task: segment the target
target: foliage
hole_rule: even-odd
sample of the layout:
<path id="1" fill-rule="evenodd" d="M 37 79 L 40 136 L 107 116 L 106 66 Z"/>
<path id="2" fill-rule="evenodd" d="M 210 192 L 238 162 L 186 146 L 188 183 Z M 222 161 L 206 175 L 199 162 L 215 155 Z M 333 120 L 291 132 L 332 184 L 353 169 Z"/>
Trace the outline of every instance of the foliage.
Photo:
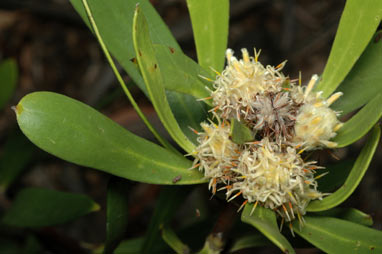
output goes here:
<path id="1" fill-rule="evenodd" d="M 38 147 L 64 160 L 103 171 L 113 176 L 109 183 L 107 197 L 107 235 L 103 253 L 168 253 L 170 248 L 177 253 L 219 253 L 225 242 L 216 235 L 210 224 L 198 225 L 198 231 L 211 231 L 210 235 L 198 245 L 190 244 L 191 235 L 171 224 L 174 214 L 191 192 L 193 186 L 171 186 L 201 184 L 208 181 L 190 160 L 198 143 L 195 133 L 200 132 L 200 123 L 211 116 L 215 109 L 208 97 L 213 87 L 207 80 L 213 79 L 213 73 L 222 71 L 228 35 L 229 1 L 224 0 L 217 8 L 212 0 L 199 1 L 187 0 L 191 19 L 198 59 L 198 64 L 184 54 L 166 26 L 148 0 L 132 1 L 70 0 L 74 7 L 97 38 L 123 89 L 136 110 L 161 145 L 155 144 L 131 133 L 87 105 L 63 95 L 50 92 L 37 92 L 26 95 L 15 108 L 18 124 L 24 135 Z M 380 60 L 377 56 L 382 46 L 372 40 L 382 16 L 382 1 L 374 0 L 364 4 L 356 0 L 348 0 L 345 7 L 331 52 L 321 80 L 315 88 L 327 98 L 333 91 L 341 91 L 345 94 L 333 105 L 334 109 L 346 114 L 364 106 L 346 122 L 331 141 L 337 143 L 339 148 L 352 144 L 370 132 L 366 143 L 352 167 L 347 162 L 337 165 L 340 169 L 325 183 L 325 178 L 318 180 L 318 188 L 324 191 L 338 187 L 330 196 L 311 202 L 307 207 L 308 212 L 304 217 L 284 226 L 304 238 L 304 244 L 311 244 L 328 253 L 351 252 L 355 250 L 359 253 L 381 253 L 381 231 L 370 228 L 372 222 L 369 216 L 355 209 L 342 210 L 337 207 L 352 194 L 367 170 L 378 144 L 380 137 L 379 121 L 382 114 L 380 87 L 381 74 L 377 71 Z M 26 188 L 19 192 L 14 202 L 2 218 L 2 223 L 12 227 L 36 228 L 61 224 L 100 209 L 96 203 L 84 195 L 42 189 Z M 285 222 L 278 220 L 277 211 L 245 202 L 239 209 L 243 208 L 240 226 L 247 224 L 252 227 L 246 236 L 237 237 L 229 252 L 233 253 L 243 248 L 274 244 L 285 253 L 295 253 L 294 248 L 299 244 L 297 238 L 291 237 L 288 231 L 278 229 Z M 163 187 L 148 229 L 144 238 L 125 239 L 125 232 L 129 224 L 126 194 L 130 183 L 125 179 L 147 183 L 169 185 Z M 176 149 L 155 130 L 140 110 L 116 69 L 110 52 L 150 100 L 167 132 L 181 149 Z M 0 157 L 0 185 L 3 191 L 11 184 L 32 156 L 32 148 L 17 162 L 4 162 Z M 15 86 L 16 69 L 14 62 L 10 61 L 0 65 L 0 79 L 2 83 L 0 98 L 0 108 L 8 101 Z M 232 117 L 229 135 L 235 145 L 242 145 L 255 139 L 250 127 Z M 14 150 L 11 145 L 4 153 L 12 154 Z M 7 170 L 7 165 L 14 170 Z"/>

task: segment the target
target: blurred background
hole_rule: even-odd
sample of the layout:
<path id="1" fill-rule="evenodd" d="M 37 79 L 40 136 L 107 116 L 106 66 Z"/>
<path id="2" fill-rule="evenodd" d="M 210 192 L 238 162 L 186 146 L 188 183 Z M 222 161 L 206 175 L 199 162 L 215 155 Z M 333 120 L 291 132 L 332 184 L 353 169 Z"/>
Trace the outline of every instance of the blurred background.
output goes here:
<path id="1" fill-rule="evenodd" d="M 35 186 L 70 192 L 87 194 L 101 205 L 101 210 L 61 226 L 36 230 L 40 243 L 46 247 L 46 253 L 86 253 L 84 245 L 96 246 L 105 241 L 105 205 L 108 176 L 99 171 L 81 167 L 58 159 L 40 150 L 27 141 L 18 129 L 15 115 L 11 108 L 25 95 L 34 91 L 54 91 L 79 100 L 90 105 L 131 131 L 147 139 L 154 140 L 130 105 L 107 63 L 95 39 L 74 10 L 68 0 L 0 0 L 0 62 L 10 57 L 17 61 L 19 73 L 17 87 L 11 100 L 0 112 L 0 167 L 14 167 L 21 172 L 8 188 L 0 193 L 0 214 L 6 210 L 19 190 L 27 186 Z M 240 48 L 256 48 L 262 50 L 260 61 L 264 64 L 276 65 L 288 59 L 284 73 L 294 79 L 302 72 L 303 83 L 309 80 L 312 74 L 321 73 L 326 63 L 345 1 L 341 0 L 273 0 L 231 0 L 230 18 L 229 47 L 240 53 Z M 382 152 L 379 148 L 370 168 L 357 190 L 343 206 L 357 208 L 371 215 L 375 222 L 374 227 L 382 230 L 382 211 L 381 206 L 382 188 L 379 182 L 382 178 Z M 167 24 L 186 54 L 196 60 L 196 55 L 191 25 L 185 0 L 151 0 L 152 3 Z M 127 237 L 142 236 L 148 224 L 160 187 L 151 185 L 132 182 L 129 197 L 129 227 L 126 233 Z M 158 128 L 162 128 L 153 109 L 146 98 L 123 72 L 125 79 L 143 111 Z M 362 140 L 348 148 L 335 151 L 333 155 L 326 153 L 321 155 L 320 161 L 335 161 L 336 157 L 347 160 L 355 158 L 363 144 Z M 196 188 L 214 210 L 220 203 L 214 199 L 209 201 L 210 196 L 205 185 Z M 7 232 L 0 228 L 0 245 L 5 243 Z M 277 249 L 262 248 L 257 253 L 278 253 Z M 298 253 L 319 253 L 315 250 L 302 249 Z M 24 240 L 20 235 L 18 244 L 22 245 Z"/>

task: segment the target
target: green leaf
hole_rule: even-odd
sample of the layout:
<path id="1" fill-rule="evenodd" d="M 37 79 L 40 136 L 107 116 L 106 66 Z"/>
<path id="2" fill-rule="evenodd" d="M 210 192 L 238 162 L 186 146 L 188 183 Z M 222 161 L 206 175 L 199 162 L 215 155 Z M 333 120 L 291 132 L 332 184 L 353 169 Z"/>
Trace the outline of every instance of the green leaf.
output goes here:
<path id="1" fill-rule="evenodd" d="M 334 110 L 339 111 L 344 115 L 362 106 L 372 99 L 377 93 L 381 93 L 382 89 L 382 76 L 380 72 L 380 69 L 382 65 L 382 40 L 380 39 L 382 35 L 382 31 L 381 31 L 376 33 L 376 34 L 350 72 L 345 79 L 337 89 L 337 91 L 343 92 L 343 95 L 331 106 Z"/>
<path id="2" fill-rule="evenodd" d="M 189 247 L 182 242 L 176 234 L 168 225 L 164 225 L 162 228 L 161 232 L 163 240 L 177 253 L 180 254 L 185 254 L 190 253 L 190 251 Z"/>
<path id="3" fill-rule="evenodd" d="M 204 221 L 198 221 L 198 223 L 193 223 L 192 225 L 180 230 L 178 235 L 190 246 L 195 246 L 201 244 L 205 237 L 210 231 L 213 224 L 213 220 L 208 220 Z M 113 254 L 141 254 L 141 249 L 143 245 L 145 240 L 142 236 L 138 238 L 133 238 L 126 240 L 122 241 Z M 165 242 L 161 240 L 162 241 L 156 241 L 152 248 L 150 253 L 156 254 L 158 253 L 162 254 L 166 254 L 171 253 L 171 250 Z M 100 248 L 95 251 L 94 254 L 101 254 L 104 248 Z"/>
<path id="4" fill-rule="evenodd" d="M 116 177 L 112 177 L 109 181 L 108 185 L 107 196 L 106 224 L 106 239 L 104 251 L 105 254 L 112 254 L 114 250 L 118 245 L 123 238 L 127 228 L 128 218 L 128 193 L 130 185 L 126 180 Z"/>
<path id="5" fill-rule="evenodd" d="M 122 241 L 118 247 L 115 250 L 113 254 L 141 254 L 141 250 L 144 240 L 143 236 L 138 238 L 133 238 L 126 240 Z M 169 250 L 164 242 L 162 242 L 157 244 L 154 248 L 151 253 L 154 254 L 165 254 L 169 253 Z M 102 247 L 94 252 L 94 254 L 101 254 L 103 250 Z"/>
<path id="6" fill-rule="evenodd" d="M 178 208 L 184 201 L 185 197 L 189 194 L 190 189 L 189 187 L 167 186 L 162 188 L 160 195 L 155 207 L 154 213 L 151 219 L 149 227 L 146 234 L 144 243 L 142 246 L 142 253 L 151 253 L 160 238 L 159 232 L 161 227 L 166 224 L 171 220 Z"/>
<path id="7" fill-rule="evenodd" d="M 198 144 L 197 139 L 198 135 L 191 130 L 190 127 L 196 130 L 201 131 L 200 123 L 205 121 L 208 114 L 205 103 L 198 101 L 192 96 L 166 90 L 166 94 L 169 101 L 178 101 L 178 104 L 171 104 L 171 109 L 174 115 L 175 116 L 180 127 L 183 132 L 194 144 Z"/>
<path id="8" fill-rule="evenodd" d="M 315 217 L 305 216 L 305 225 L 299 230 L 299 224 L 295 222 L 293 226 L 296 233 L 326 253 L 330 254 L 347 253 L 367 254 L 374 253 L 382 253 L 382 232 L 358 224 L 343 220 L 327 217 Z"/>
<path id="9" fill-rule="evenodd" d="M 204 98 L 210 96 L 210 93 L 205 87 L 212 89 L 211 83 L 204 80 L 199 76 L 209 77 L 209 73 L 202 68 L 190 58 L 185 55 L 180 51 L 164 45 L 154 44 L 155 54 L 161 68 L 162 75 L 165 81 L 164 83 L 166 89 L 192 95 L 196 98 Z"/>
<path id="10" fill-rule="evenodd" d="M 352 168 L 355 161 L 353 160 L 343 160 L 338 163 L 330 165 L 329 165 L 324 169 L 320 169 L 317 173 L 317 175 L 323 174 L 327 172 L 329 173 L 327 176 L 317 179 L 318 187 L 319 191 L 326 193 L 330 193 L 336 190 L 342 186 L 345 183 L 346 179 L 350 172 Z"/>
<path id="11" fill-rule="evenodd" d="M 113 60 L 111 55 L 100 33 L 89 6 L 87 0 L 82 0 L 83 5 L 89 18 L 90 23 L 94 33 L 108 62 L 113 71 L 114 74 L 124 92 L 128 98 L 134 109 L 146 126 L 159 142 L 162 145 L 166 148 L 176 153 L 179 153 L 179 151 L 171 145 L 168 141 L 163 138 L 151 124 L 141 110 L 130 92 L 127 87 Z"/>
<path id="12" fill-rule="evenodd" d="M 193 31 L 197 54 L 199 64 L 203 67 L 208 69 L 211 67 L 218 71 L 222 71 L 224 64 L 224 56 L 227 45 L 229 22 L 229 0 L 220 0 L 218 4 L 213 0 L 187 0 L 187 4 L 191 19 Z"/>
<path id="13" fill-rule="evenodd" d="M 155 44 L 154 47 L 159 63 L 166 88 L 166 95 L 173 113 L 183 133 L 195 144 L 197 136 L 190 128 L 191 127 L 196 130 L 200 130 L 200 123 L 203 122 L 208 114 L 205 103 L 195 100 L 195 98 L 205 98 L 209 96 L 209 93 L 206 87 L 211 88 L 210 84 L 203 81 L 199 76 L 200 75 L 207 77 L 210 75 L 207 72 L 192 60 L 185 55 L 179 50 L 169 47 L 163 45 Z M 178 102 L 175 104 L 170 102 Z M 210 104 L 207 100 L 206 103 Z"/>
<path id="14" fill-rule="evenodd" d="M 268 239 L 264 237 L 264 235 L 257 233 L 259 234 L 253 234 L 238 238 L 232 245 L 232 246 L 229 251 L 229 253 L 234 253 L 240 250 L 248 248 L 260 247 L 270 245 L 272 244 Z"/>
<path id="15" fill-rule="evenodd" d="M 256 228 L 285 253 L 290 253 L 288 254 L 296 253 L 288 241 L 280 232 L 277 224 L 275 212 L 269 209 L 260 206 L 256 208 L 252 216 L 250 214 L 252 209 L 252 205 L 247 204 L 244 209 L 241 216 L 241 220 L 246 223 L 251 225 Z"/>
<path id="16" fill-rule="evenodd" d="M 145 91 L 145 84 L 136 66 L 132 60 L 136 56 L 134 50 L 132 34 L 134 11 L 137 4 L 144 10 L 147 16 L 150 30 L 151 37 L 154 43 L 166 45 L 180 51 L 180 47 L 163 21 L 148 0 L 136 0 L 132 1 L 118 0 L 114 0 L 111 2 L 106 2 L 103 0 L 88 0 L 91 11 L 101 35 L 110 51 L 124 68 L 129 75 L 140 88 Z M 90 27 L 89 21 L 81 0 L 70 0 L 71 3 L 87 25 Z"/>
<path id="17" fill-rule="evenodd" d="M 153 43 L 166 45 L 181 53 L 181 49 L 166 25 L 148 0 L 115 0 L 111 1 L 97 0 L 88 0 L 92 13 L 101 35 L 107 47 L 137 85 L 147 94 L 147 90 L 143 79 L 136 64 L 132 60 L 136 57 L 133 44 L 132 29 L 134 11 L 137 3 L 144 12 L 146 16 L 151 38 Z M 189 137 L 195 139 L 194 134 L 188 129 L 188 125 L 194 128 L 198 127 L 200 122 L 195 126 L 193 117 L 204 120 L 206 115 L 201 102 L 196 101 L 192 96 L 167 90 L 167 98 L 174 115 L 185 134 Z M 83 6 L 81 0 L 70 0 L 76 10 L 89 27 L 89 21 Z M 187 125 L 187 129 L 182 127 Z"/>
<path id="18" fill-rule="evenodd" d="M 358 210 L 354 208 L 337 208 L 339 207 L 313 214 L 316 215 L 326 217 L 335 217 L 341 219 L 350 221 L 359 224 L 366 226 L 371 226 L 373 225 L 373 221 L 371 216 Z"/>
<path id="19" fill-rule="evenodd" d="M 223 240 L 223 236 L 220 234 L 211 233 L 207 238 L 202 249 L 196 254 L 220 254 L 222 251 L 225 243 Z"/>
<path id="20" fill-rule="evenodd" d="M 13 131 L 8 137 L 0 157 L 0 192 L 6 190 L 11 183 L 17 178 L 34 156 L 35 146 L 19 131 Z"/>
<path id="21" fill-rule="evenodd" d="M 144 238 L 134 238 L 121 242 L 121 243 L 117 248 L 114 253 L 115 254 L 140 254 L 141 247 L 143 243 Z"/>
<path id="22" fill-rule="evenodd" d="M 368 103 L 358 112 L 339 129 L 337 133 L 337 136 L 333 138 L 333 141 L 338 143 L 338 147 L 344 147 L 353 143 L 365 135 L 374 125 L 381 118 L 382 114 L 382 107 L 381 102 L 382 98 L 382 94 L 378 94 L 377 96 Z"/>
<path id="23" fill-rule="evenodd" d="M 161 71 L 161 67 L 155 56 L 155 51 L 152 44 L 146 20 L 140 8 L 138 6 L 135 12 L 133 26 L 133 39 L 139 66 L 146 85 L 147 90 L 153 105 L 162 123 L 171 136 L 186 152 L 191 153 L 195 146 L 184 134 L 178 124 L 172 112 L 167 100 L 165 90 L 163 85 L 164 81 L 163 75 Z"/>
<path id="24" fill-rule="evenodd" d="M 17 66 L 16 62 L 12 59 L 7 59 L 0 64 L 0 110 L 6 105 L 13 94 L 16 86 L 18 74 Z"/>
<path id="25" fill-rule="evenodd" d="M 194 250 L 199 250 L 203 248 L 206 239 L 211 232 L 211 228 L 212 229 L 216 222 L 216 214 L 208 214 L 207 208 L 203 209 L 199 209 L 201 217 L 194 216 L 197 218 L 188 218 L 194 215 L 196 210 L 195 206 L 190 207 L 188 203 L 187 205 L 180 208 L 181 209 L 185 208 L 190 211 L 187 220 L 194 219 L 194 221 L 188 222 L 184 228 L 177 229 L 177 234 L 184 243 L 188 246 Z M 191 200 L 195 198 L 195 192 L 191 193 Z M 198 192 L 202 189 L 198 189 L 196 192 Z M 198 200 L 200 201 L 204 202 L 206 200 Z M 197 207 L 201 207 L 198 204 Z"/>
<path id="26" fill-rule="evenodd" d="M 37 92 L 25 96 L 17 106 L 17 120 L 22 131 L 32 142 L 42 149 L 62 159 L 81 165 L 101 170 L 114 175 L 136 181 L 158 184 L 173 184 L 173 178 L 181 178 L 176 184 L 193 184 L 205 182 L 201 173 L 195 170 L 189 170 L 192 164 L 190 161 L 163 148 L 131 133 L 87 105 L 62 95 L 49 92 Z"/>
<path id="27" fill-rule="evenodd" d="M 42 227 L 51 226 L 68 222 L 91 212 L 99 210 L 99 205 L 86 196 L 81 194 L 68 193 L 52 190 L 37 188 L 25 188 L 18 193 L 11 207 L 4 216 L 2 222 L 5 224 L 18 227 Z"/>
<path id="28" fill-rule="evenodd" d="M 317 86 L 316 90 L 323 91 L 323 96 L 328 97 L 339 86 L 363 52 L 374 34 L 381 20 L 382 14 L 382 1 L 378 0 L 372 0 L 365 2 L 361 2 L 358 0 L 348 0 L 345 5 L 333 45 L 326 65 L 323 73 L 321 82 Z"/>
<path id="29" fill-rule="evenodd" d="M 254 138 L 254 136 L 251 130 L 246 126 L 242 123 L 237 120 L 236 118 L 232 118 L 230 122 L 231 122 L 231 133 L 232 141 L 237 144 L 243 144 L 247 142 L 252 141 Z"/>
<path id="30" fill-rule="evenodd" d="M 315 212 L 327 210 L 336 206 L 340 204 L 346 200 L 353 192 L 359 184 L 367 169 L 373 156 L 379 142 L 380 136 L 380 130 L 379 126 L 375 126 L 372 131 L 366 143 L 356 161 L 352 169 L 345 182 L 337 191 L 321 200 L 317 200 L 310 202 L 306 211 Z"/>

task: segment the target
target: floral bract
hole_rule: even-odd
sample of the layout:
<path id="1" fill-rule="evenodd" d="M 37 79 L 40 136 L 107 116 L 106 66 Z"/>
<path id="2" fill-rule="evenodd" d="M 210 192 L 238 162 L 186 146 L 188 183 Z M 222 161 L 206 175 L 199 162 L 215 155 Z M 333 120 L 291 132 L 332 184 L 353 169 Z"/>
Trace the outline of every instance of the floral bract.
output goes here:
<path id="1" fill-rule="evenodd" d="M 303 224 L 303 216 L 310 201 L 316 199 L 321 199 L 325 194 L 317 190 L 317 180 L 321 175 L 315 177 L 316 171 L 324 167 L 317 166 L 315 161 L 304 161 L 301 155 L 303 151 L 320 149 L 325 147 L 334 148 L 337 144 L 331 140 L 342 125 L 337 118 L 337 113 L 328 107 L 343 94 L 336 93 L 326 100 L 321 96 L 321 92 L 312 91 L 319 77 L 315 74 L 306 87 L 294 83 L 281 72 L 285 62 L 276 67 L 268 66 L 264 67 L 258 60 L 259 54 L 255 49 L 254 57 L 250 57 L 246 49 L 242 49 L 242 59 L 238 60 L 229 48 L 226 52 L 227 65 L 223 72 L 218 74 L 213 86 L 215 90 L 211 92 L 214 107 L 212 111 L 216 122 L 202 123 L 203 132 L 198 133 L 198 145 L 193 153 L 195 157 L 194 168 L 198 167 L 209 180 L 209 187 L 213 192 L 225 190 L 228 202 L 241 195 L 245 200 L 240 209 L 247 203 L 253 203 L 253 210 L 259 205 L 275 210 L 284 220 L 289 222 L 297 218 Z M 237 144 L 232 141 L 231 135 L 230 122 L 232 118 L 236 118 L 253 132 L 254 140 L 243 144 Z"/>

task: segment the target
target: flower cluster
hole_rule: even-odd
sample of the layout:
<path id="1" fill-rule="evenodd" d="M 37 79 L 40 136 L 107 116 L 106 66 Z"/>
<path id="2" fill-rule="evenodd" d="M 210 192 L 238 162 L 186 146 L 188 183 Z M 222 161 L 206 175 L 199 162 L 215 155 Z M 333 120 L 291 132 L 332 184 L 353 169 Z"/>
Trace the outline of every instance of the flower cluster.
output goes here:
<path id="1" fill-rule="evenodd" d="M 238 60 L 233 54 L 232 50 L 228 49 L 226 53 L 227 65 L 222 74 L 218 73 L 211 96 L 213 103 L 212 112 L 217 121 L 201 124 L 203 131 L 198 133 L 198 145 L 193 153 L 195 157 L 194 168 L 199 168 L 209 180 L 209 187 L 214 194 L 218 191 L 225 190 L 229 202 L 242 194 L 244 201 L 240 209 L 247 203 L 253 203 L 252 213 L 258 204 L 274 210 L 280 215 L 282 219 L 289 222 L 296 218 L 303 224 L 303 216 L 309 201 L 316 199 L 321 199 L 325 194 L 318 191 L 316 179 L 322 175 L 316 176 L 316 171 L 322 168 L 316 165 L 316 161 L 304 161 L 300 155 L 307 150 L 314 150 L 326 147 L 331 148 L 336 147 L 336 143 L 331 140 L 342 125 L 337 118 L 337 113 L 328 107 L 342 95 L 337 92 L 327 99 L 323 99 L 320 92 L 312 91 L 318 80 L 318 76 L 314 75 L 306 87 L 301 87 L 301 79 L 297 84 L 286 77 L 281 72 L 285 62 L 275 67 L 271 66 L 264 67 L 258 60 L 259 54 L 255 49 L 254 57 L 249 56 L 248 51 L 242 48 L 242 59 Z M 233 143 L 231 135 L 231 118 L 235 118 L 252 131 L 254 139 L 242 144 Z"/>

